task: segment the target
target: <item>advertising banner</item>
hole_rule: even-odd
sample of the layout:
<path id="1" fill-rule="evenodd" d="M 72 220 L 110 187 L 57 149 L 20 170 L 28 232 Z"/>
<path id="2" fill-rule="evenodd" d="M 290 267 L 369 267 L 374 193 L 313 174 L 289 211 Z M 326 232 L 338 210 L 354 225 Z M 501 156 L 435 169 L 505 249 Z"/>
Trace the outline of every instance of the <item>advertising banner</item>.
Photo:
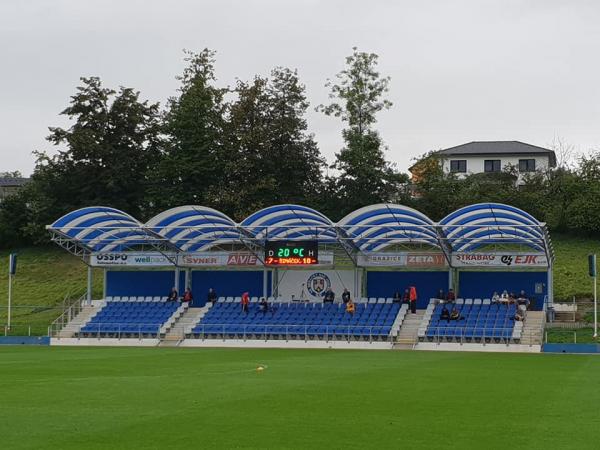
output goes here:
<path id="1" fill-rule="evenodd" d="M 250 252 L 206 252 L 202 253 L 185 253 L 180 255 L 179 260 L 179 265 L 185 267 L 213 267 L 236 266 L 262 266 L 261 262 L 256 255 Z"/>
<path id="2" fill-rule="evenodd" d="M 174 254 L 164 254 L 157 252 L 152 252 L 138 253 L 130 252 L 98 253 L 91 256 L 90 265 L 98 267 L 165 267 L 174 266 L 173 261 L 177 260 L 179 267 L 188 267 L 192 268 L 199 267 L 262 267 L 263 265 L 260 259 L 254 254 L 250 252 L 239 251 L 237 252 L 212 252 L 182 253 L 177 256 Z M 319 256 L 319 265 L 333 265 L 333 252 L 322 252 Z"/>
<path id="3" fill-rule="evenodd" d="M 359 266 L 364 267 L 429 267 L 444 267 L 447 265 L 445 257 L 443 253 L 419 252 L 401 252 L 397 253 L 383 252 L 367 254 L 358 255 L 357 261 Z"/>
<path id="4" fill-rule="evenodd" d="M 92 254 L 90 262 L 91 266 L 106 267 L 111 267 L 115 266 L 120 267 L 159 267 L 172 266 L 173 264 L 166 256 L 158 252 L 134 253 L 104 253 Z M 175 255 L 168 255 L 173 259 Z"/>
<path id="5" fill-rule="evenodd" d="M 356 293 L 352 292 L 355 285 L 355 271 L 351 270 L 342 270 L 338 271 L 326 270 L 278 270 L 278 292 L 280 296 L 288 298 L 303 299 L 314 301 L 321 301 L 324 292 L 330 287 L 335 294 L 336 301 L 338 302 L 345 287 L 351 292 L 352 298 L 356 298 Z M 358 286 L 360 293 L 360 278 Z"/>
<path id="6" fill-rule="evenodd" d="M 532 268 L 539 267 L 548 267 L 548 261 L 546 255 L 542 253 L 513 253 L 503 252 L 501 253 L 456 253 L 452 255 L 452 265 L 455 267 L 503 267 L 501 268 L 512 267 Z"/>

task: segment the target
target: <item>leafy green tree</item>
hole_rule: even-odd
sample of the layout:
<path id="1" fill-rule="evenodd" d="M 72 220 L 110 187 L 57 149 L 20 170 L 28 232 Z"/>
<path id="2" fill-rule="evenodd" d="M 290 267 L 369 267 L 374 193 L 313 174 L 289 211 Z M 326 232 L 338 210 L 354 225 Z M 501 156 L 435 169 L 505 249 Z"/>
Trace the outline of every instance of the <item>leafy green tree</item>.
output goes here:
<path id="1" fill-rule="evenodd" d="M 218 207 L 220 199 L 214 196 L 227 181 L 227 170 L 230 159 L 223 142 L 225 105 L 224 98 L 229 89 L 216 87 L 214 70 L 215 52 L 205 48 L 199 53 L 185 51 L 187 65 L 181 76 L 176 78 L 180 81 L 179 94 L 169 99 L 164 119 L 163 131 L 165 138 L 163 153 L 160 163 L 150 176 L 154 181 L 148 191 L 149 198 L 156 212 L 175 206 L 193 204 Z"/>
<path id="2" fill-rule="evenodd" d="M 377 113 L 392 106 L 391 102 L 383 97 L 388 91 L 390 77 L 382 77 L 376 69 L 378 58 L 377 54 L 361 52 L 353 47 L 353 54 L 346 58 L 346 67 L 336 76 L 337 82 L 330 81 L 325 85 L 331 89 L 330 95 L 331 103 L 327 105 L 320 105 L 317 109 L 327 115 L 341 118 L 347 126 L 342 133 L 345 146 L 336 156 L 336 160 L 332 167 L 338 171 L 336 187 L 338 200 L 337 205 L 338 212 L 344 214 L 360 207 L 374 203 L 392 201 L 398 194 L 401 183 L 406 182 L 407 177 L 396 172 L 393 167 L 385 159 L 383 142 L 377 131 L 372 128 L 376 122 Z"/>
<path id="3" fill-rule="evenodd" d="M 27 228 L 30 222 L 30 211 L 27 205 L 27 197 L 22 190 L 16 194 L 9 196 L 0 204 L 0 248 L 14 248 L 31 242 L 27 235 Z"/>
<path id="4" fill-rule="evenodd" d="M 38 239 L 45 240 L 46 233 L 43 227 L 65 213 L 84 206 L 95 205 L 110 206 L 121 209 L 137 217 L 143 216 L 146 208 L 144 202 L 148 171 L 155 164 L 158 151 L 160 125 L 158 105 L 139 100 L 139 92 L 123 87 L 117 91 L 103 87 L 99 77 L 82 78 L 82 84 L 71 98 L 70 105 L 61 113 L 74 122 L 69 128 L 51 127 L 48 141 L 60 148 L 56 155 L 36 151 L 37 162 L 28 191 L 28 205 L 31 210 L 32 222 L 29 232 Z"/>
<path id="5" fill-rule="evenodd" d="M 255 77 L 251 83 L 238 81 L 235 88 L 236 100 L 229 105 L 227 140 L 235 157 L 231 162 L 230 173 L 234 175 L 227 198 L 236 217 L 240 218 L 263 207 L 280 203 L 314 204 L 322 188 L 322 170 L 324 162 L 313 136 L 308 133 L 305 114 L 309 106 L 305 93 L 305 87 L 300 82 L 296 71 L 285 68 L 275 68 L 269 78 Z"/>
<path id="6" fill-rule="evenodd" d="M 20 171 L 7 171 L 3 172 L 0 172 L 0 178 L 21 178 L 23 177 Z"/>

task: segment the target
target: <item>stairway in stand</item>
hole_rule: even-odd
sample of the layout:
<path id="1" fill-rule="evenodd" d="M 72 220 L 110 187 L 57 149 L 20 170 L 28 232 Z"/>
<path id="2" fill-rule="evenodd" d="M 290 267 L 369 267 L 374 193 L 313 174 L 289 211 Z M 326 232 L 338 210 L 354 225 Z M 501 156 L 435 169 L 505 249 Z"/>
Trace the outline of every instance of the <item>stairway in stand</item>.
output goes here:
<path id="1" fill-rule="evenodd" d="M 82 327 L 105 306 L 105 302 L 100 302 L 94 301 L 93 305 L 87 305 L 83 306 L 81 310 L 77 316 L 76 316 L 66 325 L 59 331 L 57 337 L 60 338 L 70 338 L 74 337 L 81 327 Z"/>
<path id="2" fill-rule="evenodd" d="M 543 336 L 545 321 L 545 311 L 527 311 L 526 318 L 524 322 L 521 341 L 520 343 L 524 345 L 541 345 L 543 340 Z"/>
<path id="3" fill-rule="evenodd" d="M 401 327 L 395 344 L 393 349 L 412 349 L 417 340 L 417 335 L 418 329 L 423 319 L 426 310 L 419 310 L 414 314 L 408 311 Z"/>
<path id="4" fill-rule="evenodd" d="M 206 306 L 198 308 L 196 307 L 190 307 L 179 318 L 160 341 L 159 346 L 164 347 L 174 347 L 178 346 L 185 336 L 197 324 L 210 308 L 213 305 L 207 304 Z"/>

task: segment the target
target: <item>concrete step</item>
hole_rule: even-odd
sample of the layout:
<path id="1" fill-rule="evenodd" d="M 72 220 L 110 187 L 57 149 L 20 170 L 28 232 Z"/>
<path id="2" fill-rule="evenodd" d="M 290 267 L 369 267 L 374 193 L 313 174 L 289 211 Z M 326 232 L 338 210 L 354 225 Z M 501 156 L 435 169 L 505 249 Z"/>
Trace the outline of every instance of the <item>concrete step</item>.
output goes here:
<path id="1" fill-rule="evenodd" d="M 398 350 L 412 350 L 414 345 L 414 343 L 395 343 L 393 347 L 393 349 Z"/>
<path id="2" fill-rule="evenodd" d="M 402 324 L 395 343 L 400 346 L 404 346 L 409 347 L 407 349 L 411 349 L 416 341 L 418 330 L 422 321 L 425 311 L 423 310 L 418 310 L 414 315 L 409 311 L 406 315 Z M 402 349 L 402 347 L 397 348 Z"/>
<path id="3" fill-rule="evenodd" d="M 158 345 L 160 347 L 178 347 L 181 341 L 180 339 L 174 339 L 176 340 L 170 339 L 163 339 L 165 340 L 161 340 Z"/>
<path id="4" fill-rule="evenodd" d="M 74 337 L 75 333 L 77 333 L 81 327 L 87 323 L 94 315 L 103 308 L 104 304 L 100 304 L 99 306 L 87 305 L 83 306 L 81 310 L 77 316 L 76 316 L 66 325 L 58 332 L 58 338 L 69 338 Z"/>
<path id="5" fill-rule="evenodd" d="M 188 308 L 176 321 L 167 332 L 165 335 L 165 340 L 179 340 L 184 338 L 186 331 L 193 327 L 197 323 L 199 322 L 204 315 L 209 310 L 209 306 L 198 308 Z"/>

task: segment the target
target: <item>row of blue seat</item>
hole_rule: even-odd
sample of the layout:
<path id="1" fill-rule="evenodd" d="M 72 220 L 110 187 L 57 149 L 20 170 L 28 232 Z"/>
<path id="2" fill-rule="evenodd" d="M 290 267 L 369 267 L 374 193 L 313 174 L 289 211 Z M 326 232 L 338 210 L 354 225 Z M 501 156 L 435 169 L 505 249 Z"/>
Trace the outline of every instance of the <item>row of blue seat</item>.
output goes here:
<path id="1" fill-rule="evenodd" d="M 216 303 L 192 330 L 191 335 L 206 337 L 230 337 L 259 338 L 269 335 L 290 338 L 342 336 L 369 337 L 383 338 L 389 335 L 401 306 L 397 304 L 380 304 L 358 305 L 354 314 L 350 314 L 345 311 L 345 305 L 331 304 L 316 304 L 309 306 L 305 304 L 273 303 L 271 311 L 261 312 L 255 303 L 249 312 L 242 312 L 239 304 Z"/>
<path id="2" fill-rule="evenodd" d="M 224 325 L 203 324 L 195 326 L 191 334 L 198 335 L 202 335 L 234 338 L 245 337 L 245 338 L 278 335 L 285 335 L 290 337 L 315 336 L 319 337 L 332 336 L 345 336 L 349 335 L 362 337 L 373 336 L 381 337 L 388 336 L 391 330 L 391 326 L 345 326 L 339 325 L 335 326 L 313 325 L 261 325 L 257 324 L 247 325 L 234 324 Z"/>
<path id="3" fill-rule="evenodd" d="M 120 333 L 135 334 L 139 333 L 146 334 L 155 334 L 159 333 L 162 324 L 143 324 L 121 323 L 97 323 L 95 324 L 88 324 L 81 329 L 81 332 L 93 334 L 97 333 L 116 334 Z"/>
<path id="4" fill-rule="evenodd" d="M 425 335 L 429 339 L 453 340 L 458 338 L 462 339 L 479 341 L 485 339 L 511 339 L 515 322 L 514 317 L 516 310 L 516 305 L 493 304 L 489 305 L 455 305 L 460 315 L 460 320 L 441 319 L 441 314 L 445 305 L 437 304 L 432 314 Z M 455 306 L 451 306 L 446 308 L 450 311 Z"/>
<path id="5" fill-rule="evenodd" d="M 146 334 L 155 335 L 159 333 L 160 329 L 170 318 L 180 305 L 178 302 L 152 302 L 154 301 L 129 303 L 116 301 L 109 301 L 100 312 L 97 313 L 85 326 L 81 328 L 81 332 L 85 334 Z"/>

